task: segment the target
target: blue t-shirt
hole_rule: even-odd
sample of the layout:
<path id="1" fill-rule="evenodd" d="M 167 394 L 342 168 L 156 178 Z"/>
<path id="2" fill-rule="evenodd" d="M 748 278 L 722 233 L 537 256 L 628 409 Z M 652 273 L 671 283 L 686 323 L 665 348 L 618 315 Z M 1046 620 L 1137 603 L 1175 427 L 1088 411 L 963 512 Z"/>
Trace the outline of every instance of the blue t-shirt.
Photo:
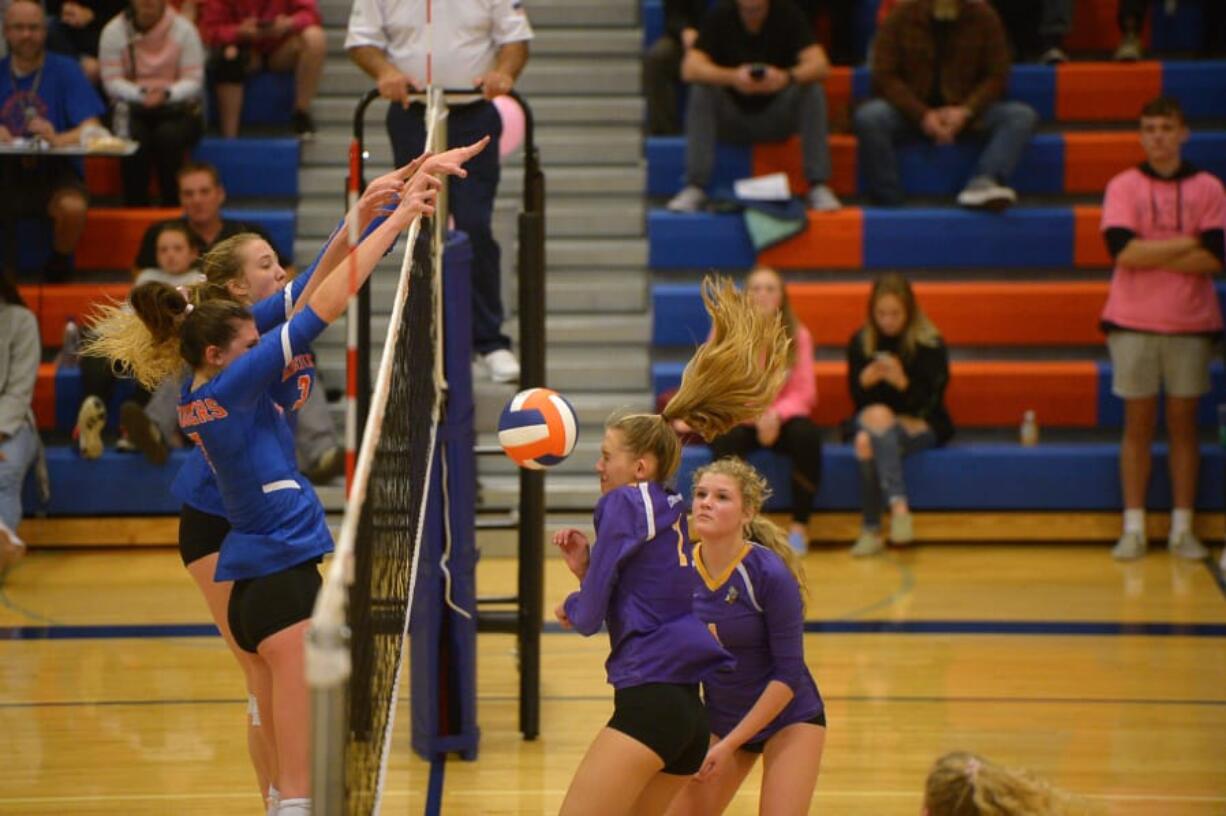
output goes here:
<path id="1" fill-rule="evenodd" d="M 596 540 L 591 546 L 590 563 L 580 589 L 565 600 L 565 610 L 576 631 L 589 636 L 606 623 L 612 648 L 606 666 L 609 684 L 618 689 L 650 683 L 695 683 L 733 661 L 693 612 L 694 579 L 683 497 L 654 482 L 644 482 L 616 488 L 600 498 L 594 513 Z"/>
<path id="2" fill-rule="evenodd" d="M 11 56 L 0 59 L 0 123 L 15 137 L 29 137 L 28 123 L 32 118 L 28 110 L 50 122 L 57 132 L 69 131 L 88 119 L 100 117 L 105 113 L 105 106 L 75 60 L 59 54 L 46 53 L 42 68 L 14 82 Z"/>
<path id="3" fill-rule="evenodd" d="M 823 711 L 823 702 L 804 660 L 803 637 L 804 616 L 800 588 L 784 561 L 777 554 L 758 544 L 747 545 L 738 558 L 719 576 L 710 576 L 701 562 L 701 543 L 694 546 L 694 563 L 699 579 L 694 598 L 694 612 L 736 660 L 735 668 L 704 677 L 703 688 L 712 733 L 725 737 L 751 709 L 772 679 L 785 683 L 795 695 L 776 718 L 748 741 L 757 743 L 791 724 L 808 721 Z"/>
<path id="4" fill-rule="evenodd" d="M 270 389 L 294 358 L 304 353 L 327 325 L 309 306 L 279 329 L 264 335 L 258 344 L 194 391 L 190 379 L 184 383 L 179 402 L 179 426 L 194 442 L 214 472 L 231 530 L 222 543 L 215 581 L 247 579 L 272 574 L 328 553 L 333 547 L 322 506 L 309 482 L 299 474 L 294 455 L 294 442 L 281 408 L 270 396 Z"/>

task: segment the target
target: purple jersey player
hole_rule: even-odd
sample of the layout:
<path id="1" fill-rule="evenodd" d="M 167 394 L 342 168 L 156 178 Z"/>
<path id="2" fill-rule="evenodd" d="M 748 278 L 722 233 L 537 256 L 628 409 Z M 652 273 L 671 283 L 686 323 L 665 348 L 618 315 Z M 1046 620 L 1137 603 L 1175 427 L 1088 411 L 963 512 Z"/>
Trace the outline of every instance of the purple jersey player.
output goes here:
<path id="1" fill-rule="evenodd" d="M 597 466 L 602 494 L 594 513 L 596 540 L 592 545 L 578 529 L 560 530 L 553 539 L 582 585 L 555 610 L 563 626 L 590 636 L 606 625 L 611 649 L 606 668 L 614 693 L 614 714 L 598 735 L 577 769 L 560 812 L 564 816 L 661 815 L 702 764 L 707 751 L 710 729 L 697 684 L 732 666 L 729 656 L 693 612 L 694 572 L 682 497 L 664 486 L 677 470 L 681 447 L 669 423 L 680 419 L 708 439 L 758 414 L 774 396 L 786 372 L 787 338 L 777 320 L 769 323 L 730 283 L 703 282 L 704 300 L 715 324 L 712 340 L 702 346 L 687 368 L 676 395 L 660 415 L 635 414 L 610 420 L 606 428 Z"/>
<path id="2" fill-rule="evenodd" d="M 711 730 L 711 744 L 696 784 L 690 786 L 675 800 L 668 816 L 708 816 L 724 812 L 761 753 L 764 757 L 759 813 L 808 814 L 819 770 L 825 735 L 825 708 L 803 656 L 804 578 L 799 558 L 790 548 L 783 530 L 757 515 L 769 491 L 764 479 L 745 461 L 729 458 L 710 464 L 695 473 L 693 507 L 695 536 L 694 563 L 699 579 L 694 605 L 695 613 L 736 660 L 735 668 L 704 678 L 703 689 Z"/>

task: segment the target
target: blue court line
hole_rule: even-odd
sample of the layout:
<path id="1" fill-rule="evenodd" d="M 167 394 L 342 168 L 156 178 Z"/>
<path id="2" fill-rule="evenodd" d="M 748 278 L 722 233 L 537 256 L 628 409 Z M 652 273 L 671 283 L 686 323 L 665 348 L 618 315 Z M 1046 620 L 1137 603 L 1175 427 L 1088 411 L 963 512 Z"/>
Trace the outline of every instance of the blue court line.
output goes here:
<path id="1" fill-rule="evenodd" d="M 943 620 L 892 621 L 884 620 L 830 620 L 826 621 L 806 621 L 804 629 L 808 633 L 839 634 L 900 634 L 1131 636 L 1226 637 L 1226 623 L 1111 622 L 1107 621 L 1021 621 Z M 47 640 L 217 637 L 219 633 L 213 624 L 138 624 L 77 625 L 0 627 L 0 640 Z M 544 623 L 544 632 L 552 634 L 567 632 L 557 622 Z"/>
<path id="2" fill-rule="evenodd" d="M 446 755 L 437 757 L 431 761 L 427 794 L 424 811 L 424 816 L 440 816 L 443 790 Z"/>

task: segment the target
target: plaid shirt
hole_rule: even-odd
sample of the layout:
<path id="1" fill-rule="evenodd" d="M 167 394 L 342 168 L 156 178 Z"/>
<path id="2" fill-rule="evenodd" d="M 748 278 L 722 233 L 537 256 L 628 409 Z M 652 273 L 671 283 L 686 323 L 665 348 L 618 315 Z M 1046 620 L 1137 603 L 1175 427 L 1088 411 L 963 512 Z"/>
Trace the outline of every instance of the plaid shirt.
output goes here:
<path id="1" fill-rule="evenodd" d="M 878 29 L 871 68 L 874 92 L 918 122 L 929 109 L 928 102 L 936 75 L 936 44 L 932 26 L 932 13 L 935 0 L 911 0 L 897 6 Z M 1010 57 L 1003 27 L 992 7 L 983 0 L 961 0 L 959 15 L 950 32 L 940 68 L 941 94 L 947 104 L 967 106 L 976 117 L 990 104 L 1002 96 L 1008 76 Z"/>

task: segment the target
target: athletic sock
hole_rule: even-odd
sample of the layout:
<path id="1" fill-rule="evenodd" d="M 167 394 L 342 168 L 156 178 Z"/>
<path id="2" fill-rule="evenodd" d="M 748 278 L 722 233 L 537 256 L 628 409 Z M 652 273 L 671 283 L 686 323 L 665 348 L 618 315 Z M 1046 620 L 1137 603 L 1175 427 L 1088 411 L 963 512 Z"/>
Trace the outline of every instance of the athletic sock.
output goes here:
<path id="1" fill-rule="evenodd" d="M 1146 528 L 1145 521 L 1145 509 L 1125 509 L 1124 514 L 1124 533 L 1136 533 L 1144 537 Z"/>
<path id="2" fill-rule="evenodd" d="M 1177 508 L 1172 511 L 1171 518 L 1170 540 L 1174 541 L 1184 533 L 1191 532 L 1193 511 L 1187 508 Z"/>
<path id="3" fill-rule="evenodd" d="M 282 799 L 280 804 L 276 812 L 277 816 L 311 816 L 311 799 L 305 798 Z"/>

